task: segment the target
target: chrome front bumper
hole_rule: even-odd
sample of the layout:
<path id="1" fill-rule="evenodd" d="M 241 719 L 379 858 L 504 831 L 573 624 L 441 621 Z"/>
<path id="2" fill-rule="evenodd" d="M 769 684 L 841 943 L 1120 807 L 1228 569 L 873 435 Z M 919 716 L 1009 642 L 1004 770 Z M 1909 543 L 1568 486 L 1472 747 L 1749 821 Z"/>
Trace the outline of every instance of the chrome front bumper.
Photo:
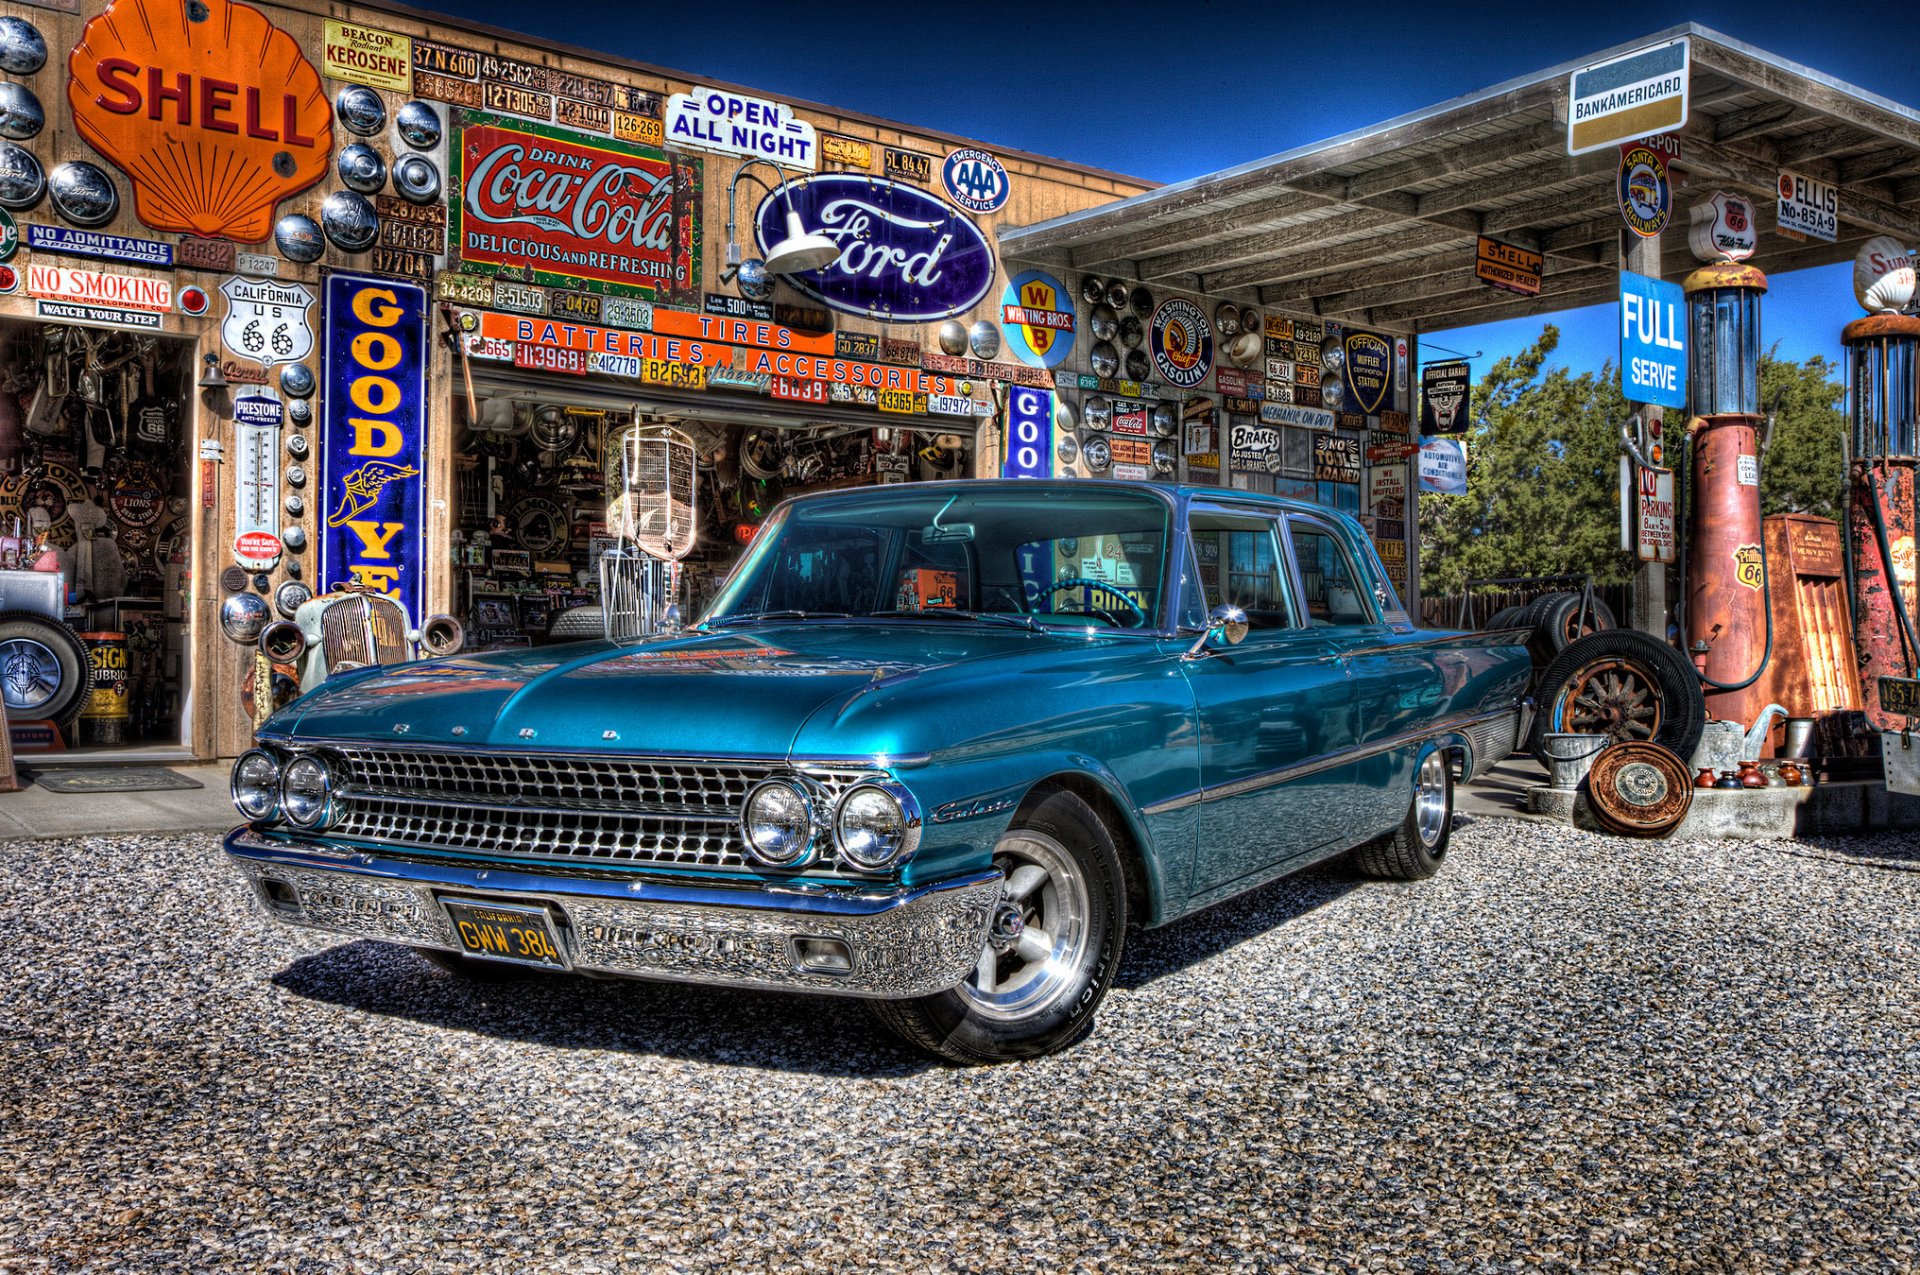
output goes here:
<path id="1" fill-rule="evenodd" d="M 612 880 L 387 859 L 306 840 L 263 836 L 243 825 L 225 837 L 226 855 L 247 879 L 266 915 L 284 923 L 420 947 L 461 950 L 440 896 L 548 905 L 569 963 L 574 969 L 635 977 L 885 998 L 917 997 L 950 988 L 974 970 L 985 945 L 989 918 L 1001 892 L 1001 873 L 991 871 L 917 887 L 728 887 L 646 879 Z M 839 972 L 822 969 L 806 955 L 821 948 L 803 939 L 844 943 L 849 969 Z"/>

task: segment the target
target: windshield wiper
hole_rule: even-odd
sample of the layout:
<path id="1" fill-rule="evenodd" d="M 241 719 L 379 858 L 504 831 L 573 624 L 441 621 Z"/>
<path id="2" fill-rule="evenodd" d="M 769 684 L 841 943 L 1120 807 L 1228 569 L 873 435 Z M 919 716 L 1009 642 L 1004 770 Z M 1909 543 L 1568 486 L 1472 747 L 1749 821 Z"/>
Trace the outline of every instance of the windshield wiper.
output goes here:
<path id="1" fill-rule="evenodd" d="M 976 620 L 1019 628 L 1034 632 L 1042 631 L 1030 616 L 975 611 L 953 608 L 938 607 L 921 610 L 895 610 L 875 612 L 875 616 L 903 616 L 921 618 L 948 618 L 970 621 Z"/>
<path id="2" fill-rule="evenodd" d="M 713 621 L 705 627 L 714 628 L 724 628 L 743 624 L 767 621 L 802 621 L 819 618 L 853 618 L 850 613 L 842 611 L 813 611 L 797 609 L 777 609 L 736 614 Z"/>

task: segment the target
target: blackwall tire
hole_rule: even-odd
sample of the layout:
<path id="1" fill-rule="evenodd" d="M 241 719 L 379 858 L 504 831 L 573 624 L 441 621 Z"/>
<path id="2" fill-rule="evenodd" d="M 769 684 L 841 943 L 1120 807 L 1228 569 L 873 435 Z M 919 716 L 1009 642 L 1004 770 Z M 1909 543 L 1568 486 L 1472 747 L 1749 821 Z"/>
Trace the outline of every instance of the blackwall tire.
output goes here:
<path id="1" fill-rule="evenodd" d="M 1591 600 L 1584 627 L 1581 626 L 1581 602 L 1579 593 L 1557 595 L 1551 604 L 1543 608 L 1536 621 L 1533 637 L 1533 644 L 1545 654 L 1542 664 L 1580 637 L 1591 633 L 1608 631 L 1618 627 L 1615 617 L 1605 602 L 1596 597 Z"/>
<path id="2" fill-rule="evenodd" d="M 83 644 L 67 625 L 30 611 L 0 612 L 0 693 L 11 721 L 50 719 L 65 733 L 82 710 L 92 684 L 92 672 Z"/>
<path id="3" fill-rule="evenodd" d="M 956 988 L 923 998 L 868 1002 L 877 1019 L 905 1040 L 946 1060 L 971 1065 L 1038 1057 L 1065 1049 L 1086 1035 L 1119 967 L 1127 920 L 1125 880 L 1119 854 L 1108 831 L 1088 804 L 1069 792 L 1053 791 L 1026 810 L 1001 839 L 993 859 L 1006 875 L 1002 902 L 1019 911 L 1019 939 L 1003 951 L 990 941 L 975 974 Z"/>
<path id="4" fill-rule="evenodd" d="M 1534 697 L 1539 706 L 1526 749 L 1540 759 L 1545 735 L 1558 732 L 1604 734 L 1618 742 L 1633 740 L 1658 742 L 1689 762 L 1703 730 L 1705 707 L 1701 684 L 1693 665 L 1674 647 L 1638 630 L 1616 629 L 1575 638 L 1547 664 L 1535 684 Z"/>
<path id="5" fill-rule="evenodd" d="M 1406 818 L 1398 828 L 1386 836 L 1356 848 L 1351 855 L 1354 866 L 1365 876 L 1388 880 L 1415 881 L 1432 877 L 1442 865 L 1451 838 L 1453 808 L 1453 789 L 1450 765 L 1446 754 L 1437 750 L 1428 753 L 1416 774 L 1415 789 Z"/>
<path id="6" fill-rule="evenodd" d="M 1490 631 L 1516 627 L 1520 625 L 1522 617 L 1526 608 L 1521 606 L 1510 606 L 1494 612 L 1482 627 Z"/>

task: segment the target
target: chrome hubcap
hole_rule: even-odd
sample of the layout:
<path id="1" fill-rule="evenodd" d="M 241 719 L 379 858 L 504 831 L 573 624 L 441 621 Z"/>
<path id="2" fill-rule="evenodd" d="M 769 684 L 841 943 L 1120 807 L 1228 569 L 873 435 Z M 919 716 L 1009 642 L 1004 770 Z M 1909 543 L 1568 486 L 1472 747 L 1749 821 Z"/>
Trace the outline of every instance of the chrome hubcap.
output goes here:
<path id="1" fill-rule="evenodd" d="M 36 709 L 52 698 L 61 685 L 60 665 L 53 652 L 43 644 L 27 638 L 14 638 L 0 644 L 0 685 L 4 690 L 4 702 L 10 711 Z"/>
<path id="2" fill-rule="evenodd" d="M 960 988 L 976 1011 L 987 1017 L 1009 1021 L 1041 1012 L 1079 985 L 1088 942 L 1089 893 L 1087 883 L 1071 854 L 1056 839 L 1035 830 L 1012 830 L 998 843 L 993 860 L 1005 876 L 1002 899 L 993 918 L 989 938 L 973 976 Z"/>
<path id="3" fill-rule="evenodd" d="M 1430 848 L 1437 844 L 1444 830 L 1447 817 L 1446 787 L 1447 777 L 1446 771 L 1447 763 L 1443 754 L 1433 751 L 1423 760 L 1417 777 L 1414 801 L 1416 828 L 1423 846 Z"/>

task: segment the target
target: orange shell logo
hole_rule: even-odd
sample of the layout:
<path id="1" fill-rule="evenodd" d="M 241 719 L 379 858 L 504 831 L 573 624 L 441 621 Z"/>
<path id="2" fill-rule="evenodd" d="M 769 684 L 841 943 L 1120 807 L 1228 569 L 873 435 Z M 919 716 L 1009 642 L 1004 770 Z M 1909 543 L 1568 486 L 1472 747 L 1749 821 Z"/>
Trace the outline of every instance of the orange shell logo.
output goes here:
<path id="1" fill-rule="evenodd" d="M 137 219 L 153 229 L 256 243 L 268 238 L 278 202 L 316 183 L 328 169 L 332 138 L 331 112 L 320 79 L 295 40 L 250 6 L 215 0 L 192 6 L 206 17 L 192 22 L 182 0 L 114 0 L 101 15 L 89 21 L 68 60 L 67 94 L 76 126 L 88 143 L 131 178 Z"/>

